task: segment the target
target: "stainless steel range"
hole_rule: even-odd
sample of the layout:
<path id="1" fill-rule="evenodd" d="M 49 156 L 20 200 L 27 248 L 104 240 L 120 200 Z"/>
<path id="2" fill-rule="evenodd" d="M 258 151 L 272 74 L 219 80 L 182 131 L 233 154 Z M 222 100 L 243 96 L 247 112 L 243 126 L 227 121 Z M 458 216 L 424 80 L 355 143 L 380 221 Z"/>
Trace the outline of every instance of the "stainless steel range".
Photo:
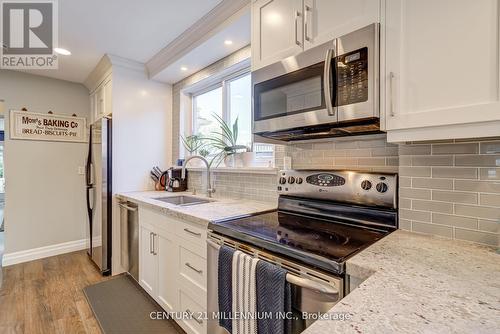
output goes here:
<path id="1" fill-rule="evenodd" d="M 209 224 L 208 249 L 208 275 L 209 311 L 217 311 L 217 304 L 210 301 L 216 300 L 217 282 L 217 249 L 223 244 L 250 254 L 283 267 L 288 271 L 287 279 L 292 285 L 294 308 L 301 312 L 326 312 L 345 295 L 345 264 L 346 260 L 397 229 L 397 174 L 368 173 L 351 171 L 293 170 L 279 172 L 277 187 L 279 194 L 278 210 L 216 222 Z M 294 328 L 304 329 L 314 321 L 300 319 Z M 217 333 L 217 323 L 209 323 L 211 333 Z"/>

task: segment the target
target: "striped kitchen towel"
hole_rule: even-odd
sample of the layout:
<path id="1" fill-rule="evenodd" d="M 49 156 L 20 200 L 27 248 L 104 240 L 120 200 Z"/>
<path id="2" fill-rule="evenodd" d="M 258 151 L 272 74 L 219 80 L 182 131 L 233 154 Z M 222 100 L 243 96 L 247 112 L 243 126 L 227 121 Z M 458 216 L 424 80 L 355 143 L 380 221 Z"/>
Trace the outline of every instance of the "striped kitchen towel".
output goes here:
<path id="1" fill-rule="evenodd" d="M 235 251 L 232 263 L 232 309 L 235 316 L 232 320 L 232 334 L 257 334 L 257 325 L 256 280 L 256 267 L 259 260 L 240 251 Z"/>

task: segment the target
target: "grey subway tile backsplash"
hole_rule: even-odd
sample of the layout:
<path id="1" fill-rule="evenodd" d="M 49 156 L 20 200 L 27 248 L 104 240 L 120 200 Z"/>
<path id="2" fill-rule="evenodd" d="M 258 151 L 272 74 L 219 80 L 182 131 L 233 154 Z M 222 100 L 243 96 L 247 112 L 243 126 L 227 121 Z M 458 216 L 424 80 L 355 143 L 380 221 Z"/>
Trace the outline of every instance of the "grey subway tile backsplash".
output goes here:
<path id="1" fill-rule="evenodd" d="M 480 166 L 489 167 L 500 167 L 500 155 L 459 155 L 455 157 L 455 162 L 456 166 L 469 166 L 482 167 Z"/>
<path id="2" fill-rule="evenodd" d="M 411 162 L 412 166 L 453 166 L 453 162 L 454 162 L 453 156 L 446 155 L 448 156 L 413 156 Z"/>
<path id="3" fill-rule="evenodd" d="M 486 206 L 499 207 L 500 209 L 500 194 L 480 194 L 480 204 Z"/>
<path id="4" fill-rule="evenodd" d="M 482 231 L 484 231 L 496 233 L 500 233 L 500 219 L 496 220 L 484 220 L 480 219 L 478 223 L 478 229 Z"/>
<path id="5" fill-rule="evenodd" d="M 399 169 L 399 175 L 404 176 L 425 177 L 430 177 L 431 175 L 431 168 L 429 167 L 404 167 L 400 166 Z"/>
<path id="6" fill-rule="evenodd" d="M 412 222 L 412 231 L 430 234 L 451 238 L 453 237 L 453 228 L 448 226 L 444 226 L 436 224 L 432 224 L 419 222 Z"/>
<path id="7" fill-rule="evenodd" d="M 400 176 L 399 179 L 399 186 L 402 187 L 411 187 L 412 185 L 412 181 L 411 177 L 404 177 Z"/>
<path id="8" fill-rule="evenodd" d="M 399 228 L 404 230 L 411 231 L 411 220 L 401 219 L 399 221 Z"/>
<path id="9" fill-rule="evenodd" d="M 412 203 L 412 208 L 416 210 L 435 212 L 448 213 L 452 213 L 453 211 L 453 204 L 444 202 L 425 200 L 413 200 Z"/>
<path id="10" fill-rule="evenodd" d="M 478 179 L 478 172 L 477 168 L 466 168 L 446 167 L 432 167 L 432 178 L 447 178 L 470 179 Z"/>
<path id="11" fill-rule="evenodd" d="M 480 179 L 483 180 L 496 180 L 500 181 L 500 168 L 481 168 L 479 169 Z"/>
<path id="12" fill-rule="evenodd" d="M 426 189 L 410 188 L 406 188 L 400 187 L 399 192 L 399 194 L 401 198 L 416 199 L 427 199 L 431 200 L 432 196 L 431 190 Z"/>
<path id="13" fill-rule="evenodd" d="M 478 229 L 478 219 L 476 218 L 464 217 L 455 215 L 436 213 L 432 213 L 432 222 L 437 224 L 472 229 Z"/>
<path id="14" fill-rule="evenodd" d="M 401 209 L 399 210 L 400 218 L 401 218 L 413 221 L 427 222 L 431 222 L 431 213 L 426 211 L 419 211 L 413 210 Z"/>
<path id="15" fill-rule="evenodd" d="M 483 142 L 480 143 L 480 153 L 483 154 L 500 154 L 500 139 L 499 141 Z"/>
<path id="16" fill-rule="evenodd" d="M 493 233 L 483 232 L 481 231 L 469 230 L 457 228 L 455 231 L 455 238 L 458 239 L 464 240 L 496 246 L 498 245 L 498 235 Z"/>
<path id="17" fill-rule="evenodd" d="M 459 215 L 489 219 L 495 220 L 500 219 L 500 207 L 486 207 L 469 205 L 461 204 L 455 204 L 455 213 Z"/>
<path id="18" fill-rule="evenodd" d="M 414 188 L 440 189 L 447 190 L 452 190 L 453 188 L 453 179 L 447 179 L 425 178 L 414 178 L 412 179 L 411 180 L 411 186 Z"/>
<path id="19" fill-rule="evenodd" d="M 478 204 L 478 194 L 469 192 L 447 191 L 433 190 L 432 193 L 432 200 L 458 203 L 473 204 Z"/>
<path id="20" fill-rule="evenodd" d="M 427 155 L 431 154 L 431 145 L 400 145 L 399 148 L 399 154 L 402 155 Z"/>
<path id="21" fill-rule="evenodd" d="M 482 192 L 491 193 L 500 193 L 500 182 L 477 181 L 465 180 L 455 180 L 454 186 L 455 190 L 464 191 Z"/>
<path id="22" fill-rule="evenodd" d="M 483 139 L 453 140 L 446 142 L 411 143 L 413 145 L 400 145 L 399 150 L 400 177 L 405 181 L 400 183 L 400 202 L 405 206 L 400 208 L 400 217 L 405 220 L 405 227 L 411 226 L 412 231 L 434 234 L 452 238 L 460 239 L 492 245 L 496 245 L 498 241 L 500 218 L 500 138 Z M 431 190 L 431 199 L 419 198 L 425 196 L 426 192 L 419 192 L 416 190 Z M 426 175 L 427 168 L 431 168 L 431 175 Z"/>
<path id="23" fill-rule="evenodd" d="M 479 150 L 479 143 L 452 143 L 450 144 L 437 144 L 432 146 L 432 154 L 477 154 Z"/>

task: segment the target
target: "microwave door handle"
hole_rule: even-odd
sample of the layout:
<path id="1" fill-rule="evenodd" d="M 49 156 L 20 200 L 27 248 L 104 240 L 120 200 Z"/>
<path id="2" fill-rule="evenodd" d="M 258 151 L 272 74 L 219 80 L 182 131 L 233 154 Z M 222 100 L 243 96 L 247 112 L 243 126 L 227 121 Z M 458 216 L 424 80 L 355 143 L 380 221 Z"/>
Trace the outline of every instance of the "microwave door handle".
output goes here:
<path id="1" fill-rule="evenodd" d="M 324 83 L 323 82 L 324 88 L 324 97 L 327 110 L 330 116 L 335 116 L 335 111 L 332 104 L 333 96 L 337 94 L 332 94 L 331 82 L 330 81 L 331 65 L 335 50 L 333 49 L 327 49 L 324 67 L 324 73 L 323 77 Z M 335 80 L 337 78 L 332 78 Z"/>

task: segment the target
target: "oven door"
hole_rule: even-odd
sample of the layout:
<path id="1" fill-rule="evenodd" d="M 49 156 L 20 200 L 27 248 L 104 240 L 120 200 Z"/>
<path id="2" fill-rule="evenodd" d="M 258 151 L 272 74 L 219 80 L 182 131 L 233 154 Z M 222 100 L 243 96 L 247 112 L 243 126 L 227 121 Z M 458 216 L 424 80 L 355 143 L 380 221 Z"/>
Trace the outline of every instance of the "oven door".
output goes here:
<path id="1" fill-rule="evenodd" d="M 253 102 L 253 133 L 260 134 L 323 124 L 332 124 L 338 121 L 335 105 L 335 64 L 333 60 L 336 54 L 336 39 L 301 53 L 265 67 L 256 71 L 252 72 Z"/>
<path id="2" fill-rule="evenodd" d="M 287 281 L 291 284 L 292 296 L 292 308 L 295 318 L 292 322 L 292 333 L 296 334 L 300 333 L 312 324 L 316 320 L 313 318 L 305 318 L 301 316 L 303 312 L 311 314 L 326 313 L 337 303 L 343 298 L 343 279 L 339 277 L 327 276 L 314 270 L 305 268 L 299 265 L 286 263 L 281 263 L 287 267 L 294 268 L 298 272 L 305 272 L 314 273 L 314 277 L 323 279 L 324 281 L 293 275 L 287 275 Z M 207 332 L 213 334 L 227 334 L 227 331 L 220 326 L 216 315 L 218 311 L 218 254 L 220 246 L 217 242 L 225 238 L 214 234 L 209 234 L 207 241 L 207 311 L 208 317 Z M 236 246 L 236 248 L 242 251 L 241 246 L 248 251 L 253 249 L 248 245 Z M 238 242 L 231 242 L 233 249 Z"/>

